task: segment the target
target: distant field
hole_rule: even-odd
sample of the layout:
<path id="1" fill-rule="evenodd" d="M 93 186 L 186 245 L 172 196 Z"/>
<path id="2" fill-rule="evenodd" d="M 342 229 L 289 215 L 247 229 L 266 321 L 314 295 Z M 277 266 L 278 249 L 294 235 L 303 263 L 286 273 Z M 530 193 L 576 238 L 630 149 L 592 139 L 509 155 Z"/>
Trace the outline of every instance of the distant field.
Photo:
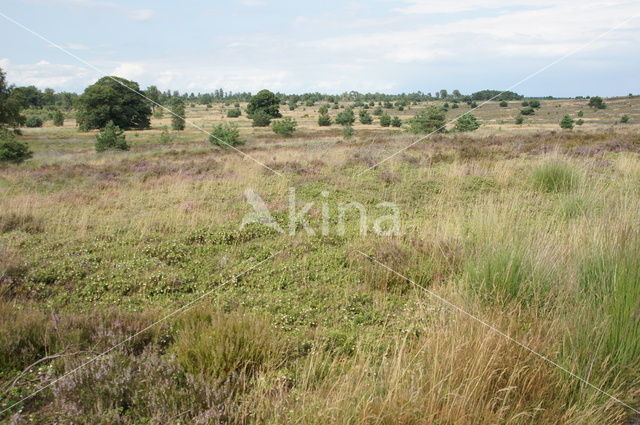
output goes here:
<path id="1" fill-rule="evenodd" d="M 225 105 L 187 107 L 187 119 L 207 130 L 222 121 L 238 122 L 245 144 L 238 149 L 282 174 L 283 178 L 230 150 L 213 147 L 197 128 L 174 133 L 171 144 L 160 144 L 160 131 L 171 119 L 152 119 L 152 130 L 126 132 L 130 152 L 95 154 L 95 132 L 81 133 L 70 118 L 64 126 L 22 130 L 35 156 L 25 164 L 0 166 L 0 411 L 47 383 L 52 385 L 0 418 L 8 423 L 176 424 L 180 423 L 419 424 L 627 424 L 639 421 L 631 410 L 429 295 L 420 286 L 455 304 L 638 410 L 640 406 L 640 98 L 636 96 L 607 99 L 607 109 L 593 111 L 586 100 L 541 100 L 542 106 L 520 126 L 513 122 L 522 106 L 514 100 L 505 108 L 492 101 L 473 112 L 483 125 L 474 133 L 434 135 L 371 170 L 364 171 L 420 138 L 403 130 L 356 123 L 354 138 L 344 141 L 339 126 L 318 127 L 318 105 L 280 110 L 300 123 L 292 139 L 279 137 L 268 128 L 252 128 L 247 115 L 228 120 Z M 315 236 L 299 230 L 292 237 L 256 223 L 239 229 L 244 216 L 252 211 L 244 196 L 247 188 L 260 195 L 277 221 L 285 226 L 291 187 L 299 204 L 314 203 L 307 216 Z M 401 215 L 400 234 L 392 237 L 360 232 L 361 218 L 353 209 L 346 214 L 344 235 L 336 231 L 340 205 L 358 201 L 373 220 L 390 212 L 381 202 L 395 203 Z M 190 310 L 155 326 L 69 377 L 63 374 L 216 286 L 221 286 Z M 575 117 L 582 110 L 584 124 L 568 132 L 557 125 L 564 115 Z M 385 111 L 406 121 L 426 104 Z M 322 235 L 322 203 L 330 214 L 330 232 Z M 360 250 L 413 281 L 418 287 L 362 255 Z M 471 109 L 462 103 L 446 113 L 449 120 Z M 631 117 L 628 124 L 618 123 L 623 115 Z M 257 268 L 237 276 L 264 259 Z"/>

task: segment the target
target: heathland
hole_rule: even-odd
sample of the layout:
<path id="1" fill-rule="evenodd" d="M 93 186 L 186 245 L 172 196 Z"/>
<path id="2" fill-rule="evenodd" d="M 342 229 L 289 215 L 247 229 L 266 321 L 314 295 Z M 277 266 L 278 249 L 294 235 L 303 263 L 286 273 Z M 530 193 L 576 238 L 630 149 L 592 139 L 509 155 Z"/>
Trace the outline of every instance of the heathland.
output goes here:
<path id="1" fill-rule="evenodd" d="M 172 116 L 155 114 L 150 129 L 125 131 L 129 150 L 95 152 L 96 131 L 79 132 L 71 112 L 62 125 L 20 129 L 34 156 L 23 164 L 0 164 L 0 411 L 0 420 L 10 423 L 140 424 L 144 423 L 393 424 L 624 424 L 637 422 L 640 404 L 640 96 L 605 99 L 607 109 L 590 109 L 587 99 L 546 100 L 520 124 L 513 122 L 523 107 L 520 101 L 490 102 L 473 111 L 481 126 L 474 132 L 435 134 L 413 145 L 422 136 L 406 132 L 407 120 L 428 105 L 443 106 L 445 101 L 422 102 L 383 111 L 404 121 L 401 127 L 381 127 L 372 104 L 373 124 L 361 124 L 357 113 L 352 135 L 346 138 L 338 125 L 318 126 L 320 103 L 281 111 L 299 124 L 291 137 L 280 136 L 267 127 L 252 127 L 242 102 L 240 117 L 227 117 L 234 104 L 186 105 L 186 119 L 208 132 L 221 122 L 237 122 L 244 154 L 209 143 L 207 134 L 187 124 L 184 131 L 167 131 Z M 243 217 L 253 211 L 245 196 L 247 188 L 260 196 L 285 234 L 257 222 L 241 228 Z M 314 233 L 287 230 L 291 187 L 300 207 L 312 202 L 306 216 Z M 398 206 L 401 230 L 395 235 L 377 235 L 371 222 L 389 212 L 384 201 Z M 352 208 L 344 218 L 345 229 L 339 232 L 339 205 L 360 202 L 369 217 L 366 234 L 361 231 L 362 216 Z M 451 103 L 445 117 L 450 120 L 472 108 Z M 564 115 L 583 121 L 570 130 L 558 126 Z M 196 299 L 196 304 L 147 329 L 149 325 Z M 332 121 L 349 103 L 341 102 L 327 109 Z M 137 336 L 96 359 L 98 355 L 138 332 Z M 329 216 L 328 232 L 321 231 L 325 209 Z"/>

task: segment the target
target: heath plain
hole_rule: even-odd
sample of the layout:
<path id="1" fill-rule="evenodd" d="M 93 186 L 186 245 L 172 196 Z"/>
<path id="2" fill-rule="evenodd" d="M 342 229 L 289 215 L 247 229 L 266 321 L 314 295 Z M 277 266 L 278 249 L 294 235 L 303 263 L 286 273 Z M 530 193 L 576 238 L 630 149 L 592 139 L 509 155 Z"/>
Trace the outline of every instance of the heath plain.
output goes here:
<path id="1" fill-rule="evenodd" d="M 532 99 L 496 91 L 469 95 L 284 95 L 263 91 L 254 96 L 218 93 L 207 97 L 143 91 L 141 120 L 119 125 L 111 96 L 90 98 L 89 88 L 80 98 L 28 104 L 29 90 L 22 89 L 20 115 L 4 132 L 6 160 L 0 166 L 0 419 L 6 423 L 115 424 L 638 424 L 640 401 L 640 97 L 625 94 L 617 98 Z M 256 198 L 268 215 L 256 220 Z M 119 103 L 117 113 L 138 114 Z M 99 80 L 117 92 L 117 83 Z"/>

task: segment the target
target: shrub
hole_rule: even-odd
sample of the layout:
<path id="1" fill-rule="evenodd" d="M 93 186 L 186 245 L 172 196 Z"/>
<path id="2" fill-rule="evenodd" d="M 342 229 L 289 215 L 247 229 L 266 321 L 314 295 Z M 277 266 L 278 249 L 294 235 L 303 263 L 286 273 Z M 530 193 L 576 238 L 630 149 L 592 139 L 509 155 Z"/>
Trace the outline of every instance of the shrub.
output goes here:
<path id="1" fill-rule="evenodd" d="M 382 108 L 381 107 L 377 107 L 373 112 L 373 115 L 376 116 L 381 116 L 384 112 Z"/>
<path id="2" fill-rule="evenodd" d="M 385 101 L 384 104 L 384 108 L 387 109 L 393 109 L 393 106 L 391 102 L 387 101 Z"/>
<path id="3" fill-rule="evenodd" d="M 416 114 L 413 118 L 409 120 L 410 127 L 410 131 L 414 133 L 422 133 L 443 132 L 445 128 L 445 112 L 440 108 L 434 106 L 430 106 Z"/>
<path id="4" fill-rule="evenodd" d="M 112 121 L 109 121 L 105 127 L 100 133 L 96 135 L 96 140 L 95 147 L 97 152 L 102 152 L 108 150 L 127 150 L 129 149 L 124 132 Z"/>
<path id="5" fill-rule="evenodd" d="M 524 118 L 520 113 L 515 119 L 515 124 L 519 125 L 523 124 L 524 120 Z"/>
<path id="6" fill-rule="evenodd" d="M 503 100 L 503 102 L 502 100 L 499 104 L 500 107 L 508 107 L 508 103 L 507 102 Z"/>
<path id="7" fill-rule="evenodd" d="M 227 117 L 230 118 L 236 118 L 241 116 L 241 112 L 240 108 L 232 108 L 227 111 Z"/>
<path id="8" fill-rule="evenodd" d="M 456 102 L 454 103 L 453 103 L 451 108 L 454 109 L 455 109 L 459 108 L 459 104 Z"/>
<path id="9" fill-rule="evenodd" d="M 520 112 L 523 115 L 534 115 L 535 113 L 535 112 L 534 108 L 530 107 L 524 107 L 526 108 L 522 108 Z"/>
<path id="10" fill-rule="evenodd" d="M 332 123 L 331 117 L 327 114 L 321 114 L 318 119 L 318 125 L 321 126 L 330 126 Z"/>
<path id="11" fill-rule="evenodd" d="M 37 127 L 42 127 L 44 121 L 40 118 L 35 116 L 31 116 L 26 119 L 25 124 L 26 127 L 34 128 Z"/>
<path id="12" fill-rule="evenodd" d="M 56 110 L 53 114 L 53 125 L 56 126 L 63 126 L 64 124 L 64 115 L 61 110 Z"/>
<path id="13" fill-rule="evenodd" d="M 560 122 L 560 127 L 564 129 L 572 129 L 574 126 L 574 121 L 569 115 L 565 115 Z"/>
<path id="14" fill-rule="evenodd" d="M 533 108 L 540 108 L 541 106 L 541 105 L 540 101 L 536 100 L 532 100 L 529 102 L 529 106 Z"/>
<path id="15" fill-rule="evenodd" d="M 272 122 L 271 127 L 275 133 L 285 137 L 291 137 L 295 131 L 297 127 L 297 122 L 293 118 L 289 117 L 285 117 L 284 119 L 278 120 Z"/>
<path id="16" fill-rule="evenodd" d="M 373 120 L 372 116 L 365 110 L 361 110 L 359 113 L 359 118 L 361 123 L 364 124 L 372 124 Z"/>
<path id="17" fill-rule="evenodd" d="M 167 128 L 165 127 L 163 127 L 163 129 L 160 135 L 160 143 L 163 144 L 170 144 L 172 141 L 172 137 Z"/>
<path id="18" fill-rule="evenodd" d="M 628 115 L 623 115 L 620 120 L 620 123 L 628 123 L 630 119 Z"/>
<path id="19" fill-rule="evenodd" d="M 32 157 L 33 153 L 29 149 L 27 144 L 17 140 L 13 132 L 5 128 L 0 127 L 0 162 L 8 162 L 18 164 Z"/>
<path id="20" fill-rule="evenodd" d="M 186 113 L 185 108 L 184 102 L 180 99 L 175 99 L 172 101 L 171 108 L 172 115 L 171 120 L 171 125 L 173 130 L 182 131 L 185 127 L 185 122 L 184 118 Z"/>
<path id="21" fill-rule="evenodd" d="M 252 124 L 253 127 L 268 127 L 271 123 L 271 121 L 272 117 L 268 114 L 265 112 L 261 110 L 260 110 L 251 114 Z"/>
<path id="22" fill-rule="evenodd" d="M 529 102 L 528 101 L 524 101 L 520 104 L 524 107 L 528 107 L 529 106 Z"/>
<path id="23" fill-rule="evenodd" d="M 342 135 L 344 139 L 348 139 L 347 140 L 352 138 L 354 134 L 354 130 L 352 126 L 353 125 L 348 124 L 347 125 L 343 125 L 342 131 Z"/>
<path id="24" fill-rule="evenodd" d="M 464 132 L 475 131 L 480 125 L 477 120 L 476 117 L 471 114 L 465 114 L 460 117 L 456 122 L 454 129 L 459 132 Z"/>
<path id="25" fill-rule="evenodd" d="M 328 114 L 328 109 L 329 111 L 328 105 L 322 105 L 319 109 L 319 111 L 318 111 L 320 115 Z"/>
<path id="26" fill-rule="evenodd" d="M 396 116 L 392 118 L 391 122 L 391 126 L 396 127 L 401 127 L 402 125 L 402 120 L 398 117 Z"/>
<path id="27" fill-rule="evenodd" d="M 240 134 L 238 127 L 235 123 L 228 123 L 224 122 L 217 125 L 213 128 L 209 136 L 209 142 L 214 145 L 222 147 L 234 146 L 241 145 Z"/>
<path id="28" fill-rule="evenodd" d="M 584 112 L 582 110 L 578 112 L 577 115 L 578 117 L 582 117 L 584 116 Z"/>
<path id="29" fill-rule="evenodd" d="M 535 169 L 532 175 L 532 183 L 535 188 L 547 192 L 565 192 L 573 190 L 577 186 L 579 179 L 577 174 L 569 165 L 558 162 L 550 162 L 539 166 Z"/>
<path id="30" fill-rule="evenodd" d="M 575 121 L 575 124 L 579 126 L 583 125 L 584 124 L 584 120 L 580 119 L 579 119 Z"/>
<path id="31" fill-rule="evenodd" d="M 595 97 L 591 97 L 588 106 L 595 109 L 605 109 L 606 105 L 602 98 L 598 96 L 593 96 Z"/>
<path id="32" fill-rule="evenodd" d="M 294 111 L 297 107 L 297 104 L 294 102 L 290 102 L 288 105 L 290 111 Z"/>
<path id="33" fill-rule="evenodd" d="M 385 113 L 380 116 L 379 120 L 382 127 L 389 127 L 391 123 L 391 116 L 386 113 Z"/>
<path id="34" fill-rule="evenodd" d="M 347 108 L 342 111 L 341 111 L 336 115 L 335 122 L 338 124 L 345 126 L 351 126 L 355 121 L 355 117 L 352 109 L 351 108 Z"/>

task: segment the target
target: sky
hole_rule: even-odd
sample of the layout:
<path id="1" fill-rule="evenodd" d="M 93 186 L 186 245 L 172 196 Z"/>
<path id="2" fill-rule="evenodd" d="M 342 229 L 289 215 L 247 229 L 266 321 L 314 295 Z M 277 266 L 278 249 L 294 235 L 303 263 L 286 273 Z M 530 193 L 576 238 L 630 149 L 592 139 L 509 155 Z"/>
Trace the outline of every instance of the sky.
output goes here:
<path id="1" fill-rule="evenodd" d="M 640 93 L 640 0 L 451 0 L 283 1 L 267 0 L 183 1 L 133 0 L 1 0 L 0 12 L 73 54 L 75 59 L 0 15 L 0 65 L 11 84 L 80 92 L 103 75 L 115 75 L 137 81 L 143 89 L 150 85 L 183 92 L 210 92 L 216 89 L 255 92 L 263 88 L 286 93 L 321 92 L 335 94 L 347 91 L 397 93 L 421 91 L 425 93 L 444 89 L 466 93 L 486 89 L 511 90 L 530 96 L 626 95 Z"/>

